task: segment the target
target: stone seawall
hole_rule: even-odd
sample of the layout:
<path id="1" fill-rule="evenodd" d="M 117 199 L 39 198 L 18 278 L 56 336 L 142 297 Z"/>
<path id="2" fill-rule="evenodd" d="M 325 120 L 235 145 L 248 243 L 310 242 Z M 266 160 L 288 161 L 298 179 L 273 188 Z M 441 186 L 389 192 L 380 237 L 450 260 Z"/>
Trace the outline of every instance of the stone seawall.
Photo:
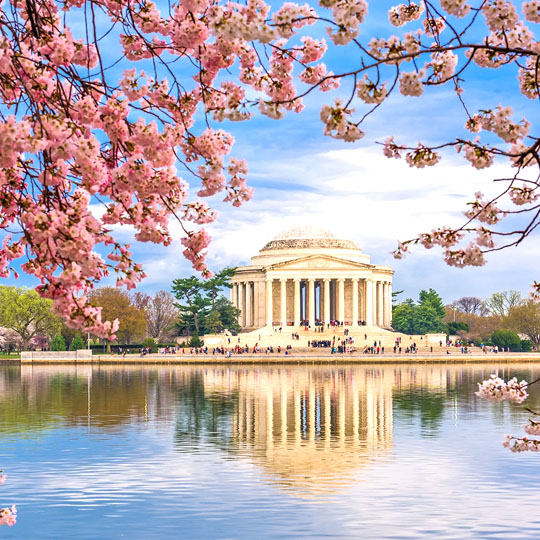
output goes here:
<path id="1" fill-rule="evenodd" d="M 381 364 L 404 363 L 410 364 L 423 363 L 454 363 L 531 362 L 540 362 L 540 353 L 470 354 L 431 354 L 401 355 L 387 354 L 383 355 L 345 354 L 314 354 L 298 353 L 286 356 L 282 354 L 234 354 L 230 357 L 222 355 L 188 354 L 178 355 L 151 354 L 146 356 L 132 355 L 128 356 L 108 355 L 89 355 L 87 350 L 74 352 L 34 353 L 21 353 L 21 363 L 39 363 L 60 364 L 64 363 L 89 364 L 138 364 L 142 365 L 169 364 L 239 364 L 243 363 L 256 364 L 307 364 L 320 363 L 345 364 L 349 363 L 364 364 Z"/>
<path id="2" fill-rule="evenodd" d="M 91 350 L 83 349 L 84 350 L 70 351 L 25 351 L 21 353 L 21 357 L 20 359 L 21 363 L 28 363 L 43 362 L 47 363 L 68 362 L 72 363 L 77 362 L 92 362 L 93 360 Z"/>

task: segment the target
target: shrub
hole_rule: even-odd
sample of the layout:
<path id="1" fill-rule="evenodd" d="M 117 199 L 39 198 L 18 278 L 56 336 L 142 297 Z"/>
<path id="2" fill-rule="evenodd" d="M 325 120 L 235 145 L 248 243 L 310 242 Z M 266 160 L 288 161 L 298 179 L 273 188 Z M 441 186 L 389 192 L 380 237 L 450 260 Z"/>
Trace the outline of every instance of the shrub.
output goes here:
<path id="1" fill-rule="evenodd" d="M 80 335 L 76 335 L 73 339 L 70 345 L 70 351 L 74 351 L 87 348 L 81 336 Z"/>
<path id="2" fill-rule="evenodd" d="M 192 347 L 201 347 L 205 344 L 203 342 L 198 335 L 194 334 L 189 341 L 189 346 Z"/>
<path id="3" fill-rule="evenodd" d="M 142 341 L 141 346 L 143 348 L 150 348 L 150 352 L 152 353 L 156 353 L 158 349 L 158 345 L 154 339 L 152 338 L 146 338 Z"/>
<path id="4" fill-rule="evenodd" d="M 58 335 L 55 335 L 51 342 L 50 347 L 51 351 L 66 351 L 67 349 L 66 343 L 64 337 L 60 334 L 56 334 Z"/>
<path id="5" fill-rule="evenodd" d="M 491 340 L 493 344 L 501 348 L 509 348 L 512 352 L 521 351 L 521 340 L 517 334 L 509 330 L 495 330 L 491 336 Z"/>
<path id="6" fill-rule="evenodd" d="M 530 340 L 526 339 L 525 340 L 521 340 L 521 344 L 520 348 L 522 352 L 531 352 L 532 350 L 532 344 Z"/>

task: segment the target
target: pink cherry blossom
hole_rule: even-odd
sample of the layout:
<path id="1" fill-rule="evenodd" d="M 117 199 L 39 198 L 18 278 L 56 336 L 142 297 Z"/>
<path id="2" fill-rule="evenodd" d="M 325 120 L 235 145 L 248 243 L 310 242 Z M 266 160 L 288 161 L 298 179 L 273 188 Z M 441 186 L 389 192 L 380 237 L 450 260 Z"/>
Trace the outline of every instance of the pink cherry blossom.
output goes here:
<path id="1" fill-rule="evenodd" d="M 518 383 L 515 377 L 506 382 L 495 374 L 492 374 L 489 379 L 477 384 L 479 388 L 475 395 L 491 401 L 509 401 L 515 403 L 522 403 L 529 396 L 526 390 L 528 383 L 523 380 Z"/>
<path id="2" fill-rule="evenodd" d="M 8 525 L 9 527 L 13 526 L 16 522 L 17 514 L 16 506 L 12 505 L 11 507 L 7 508 L 0 508 L 0 525 Z"/>

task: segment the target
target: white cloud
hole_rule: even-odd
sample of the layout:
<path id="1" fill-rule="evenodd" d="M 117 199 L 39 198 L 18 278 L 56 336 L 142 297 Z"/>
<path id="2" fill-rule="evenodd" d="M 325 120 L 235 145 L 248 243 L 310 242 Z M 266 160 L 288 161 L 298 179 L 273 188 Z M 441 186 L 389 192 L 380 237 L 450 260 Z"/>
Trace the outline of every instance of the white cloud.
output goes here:
<path id="1" fill-rule="evenodd" d="M 446 160 L 436 167 L 427 169 L 412 169 L 402 160 L 387 160 L 377 148 L 356 148 L 321 152 L 304 153 L 299 157 L 291 157 L 273 161 L 265 157 L 250 163 L 256 189 L 254 200 L 238 209 L 217 201 L 220 214 L 217 222 L 208 227 L 213 239 L 208 258 L 212 268 L 244 264 L 278 233 L 288 228 L 301 225 L 314 225 L 328 228 L 340 236 L 354 240 L 378 264 L 389 264 L 396 269 L 395 283 L 398 288 L 405 288 L 408 296 L 416 296 L 418 290 L 431 286 L 441 291 L 446 300 L 472 294 L 483 295 L 509 288 L 527 290 L 534 277 L 535 252 L 527 244 L 509 257 L 507 252 L 492 255 L 488 267 L 460 270 L 447 267 L 436 250 L 427 252 L 420 248 L 403 261 L 394 261 L 388 253 L 395 248 L 398 239 L 402 240 L 443 225 L 458 225 L 464 221 L 463 211 L 477 189 L 491 195 L 498 189 L 492 178 L 508 176 L 510 170 L 500 165 L 481 172 L 456 160 Z M 170 247 L 138 246 L 136 254 L 144 263 L 149 277 L 144 288 L 168 288 L 172 279 L 194 273 L 181 254 L 182 246 L 177 241 Z M 180 227 L 173 225 L 174 234 L 180 237 Z"/>

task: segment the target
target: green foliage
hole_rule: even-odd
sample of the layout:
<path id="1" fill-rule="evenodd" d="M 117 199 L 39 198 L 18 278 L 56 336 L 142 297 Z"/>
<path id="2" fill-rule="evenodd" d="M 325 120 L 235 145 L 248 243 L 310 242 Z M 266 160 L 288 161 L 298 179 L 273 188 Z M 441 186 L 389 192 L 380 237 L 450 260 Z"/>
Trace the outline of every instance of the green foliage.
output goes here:
<path id="1" fill-rule="evenodd" d="M 230 278 L 236 273 L 234 268 L 226 268 L 207 281 L 202 281 L 196 276 L 173 280 L 172 291 L 177 301 L 176 305 L 180 313 L 180 320 L 177 325 L 180 334 L 202 335 L 208 333 L 215 333 L 226 329 L 234 333 L 239 331 L 238 317 L 240 312 L 224 295 L 217 295 L 221 289 L 230 287 Z"/>
<path id="2" fill-rule="evenodd" d="M 152 338 L 147 338 L 142 341 L 141 346 L 144 348 L 150 348 L 151 353 L 156 353 L 158 349 L 158 345 L 156 341 Z"/>
<path id="3" fill-rule="evenodd" d="M 448 335 L 455 335 L 460 333 L 458 332 L 468 332 L 469 330 L 469 326 L 467 323 L 463 322 L 449 322 L 448 324 L 447 322 L 448 330 Z"/>
<path id="4" fill-rule="evenodd" d="M 205 295 L 204 283 L 196 276 L 192 276 L 188 278 L 178 278 L 173 281 L 172 291 L 177 301 L 176 306 L 179 310 L 180 314 L 180 321 L 178 325 L 181 331 L 185 331 L 189 333 L 195 332 L 199 335 L 201 328 L 201 322 L 205 318 L 209 311 L 210 301 Z"/>
<path id="5" fill-rule="evenodd" d="M 84 341 L 81 336 L 77 333 L 71 342 L 70 346 L 70 350 L 73 351 L 81 350 L 86 348 L 86 345 Z"/>
<path id="6" fill-rule="evenodd" d="M 420 335 L 430 333 L 441 333 L 446 332 L 447 326 L 441 321 L 445 314 L 444 306 L 440 297 L 432 288 L 428 291 L 421 291 L 419 297 L 419 301 L 416 305 L 412 299 L 408 299 L 394 307 L 393 312 L 392 327 L 397 331 L 408 334 L 415 334 Z"/>
<path id="7" fill-rule="evenodd" d="M 56 334 L 52 340 L 50 346 L 51 351 L 66 351 L 67 349 L 66 343 L 63 336 L 60 334 Z"/>
<path id="8" fill-rule="evenodd" d="M 414 311 L 415 307 L 405 302 L 398 305 L 394 307 L 393 311 L 392 326 L 396 331 L 401 332 L 406 334 L 410 334 L 415 333 L 412 331 L 414 324 L 413 326 Z"/>
<path id="9" fill-rule="evenodd" d="M 20 338 L 23 350 L 27 348 L 34 337 L 44 336 L 51 337 L 60 332 L 62 324 L 60 318 L 52 312 L 52 300 L 41 298 L 35 290 L 8 286 L 0 286 L 0 326 L 13 330 Z"/>
<path id="10" fill-rule="evenodd" d="M 204 344 L 202 340 L 197 334 L 193 335 L 189 341 L 189 346 L 192 347 L 202 347 Z"/>
<path id="11" fill-rule="evenodd" d="M 511 352 L 521 351 L 521 340 L 517 334 L 510 330 L 499 329 L 501 330 L 495 330 L 491 337 L 492 344 L 501 348 L 510 348 Z"/>
<path id="12" fill-rule="evenodd" d="M 531 352 L 532 350 L 532 344 L 530 340 L 524 339 L 526 340 L 521 340 L 520 348 L 521 352 Z"/>
<path id="13" fill-rule="evenodd" d="M 241 328 L 238 322 L 239 314 L 240 316 L 240 310 L 233 305 L 224 295 L 218 297 L 215 303 L 215 311 L 219 314 L 219 318 L 221 322 L 222 328 L 230 331 L 234 334 L 238 333 Z"/>
<path id="14" fill-rule="evenodd" d="M 227 267 L 218 272 L 211 278 L 205 281 L 203 285 L 204 289 L 207 293 L 211 308 L 215 309 L 218 296 L 222 289 L 232 287 L 230 281 L 236 272 L 236 268 Z"/>
<path id="15" fill-rule="evenodd" d="M 421 290 L 419 296 L 419 306 L 431 306 L 435 311 L 437 315 L 440 319 L 444 318 L 446 314 L 445 308 L 441 298 L 434 289 L 430 288 L 429 291 Z"/>
<path id="16" fill-rule="evenodd" d="M 216 309 L 212 309 L 208 314 L 205 319 L 205 328 L 208 333 L 217 333 L 221 332 L 224 328 L 223 324 L 221 320 L 220 313 Z"/>

